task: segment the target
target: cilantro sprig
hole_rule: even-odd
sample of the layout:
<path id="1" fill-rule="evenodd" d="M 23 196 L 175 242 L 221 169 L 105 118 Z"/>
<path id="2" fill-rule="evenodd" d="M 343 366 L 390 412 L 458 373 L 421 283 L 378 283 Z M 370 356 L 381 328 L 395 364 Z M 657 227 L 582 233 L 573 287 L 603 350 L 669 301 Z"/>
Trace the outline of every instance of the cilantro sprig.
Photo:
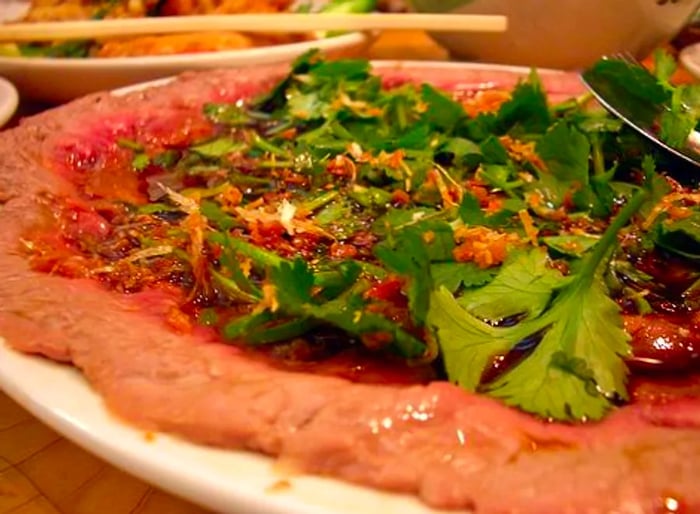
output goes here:
<path id="1" fill-rule="evenodd" d="M 541 340 L 531 354 L 492 383 L 480 388 L 509 404 L 541 416 L 560 420 L 575 419 L 600 419 L 613 405 L 614 401 L 627 399 L 626 386 L 627 369 L 623 359 L 630 354 L 629 337 L 623 330 L 619 307 L 608 295 L 605 283 L 601 276 L 603 263 L 617 243 L 617 234 L 646 201 L 647 193 L 640 190 L 618 214 L 575 275 L 565 277 L 547 267 L 547 254 L 537 249 L 504 267 L 494 281 L 483 288 L 463 297 L 462 306 L 444 287 L 433 293 L 428 318 L 428 324 L 441 348 L 449 378 L 469 390 L 477 390 L 491 358 L 511 352 L 519 342 L 534 336 L 541 336 Z M 484 320 L 495 322 L 516 315 L 523 315 L 525 319 L 513 327 L 498 327 Z"/>

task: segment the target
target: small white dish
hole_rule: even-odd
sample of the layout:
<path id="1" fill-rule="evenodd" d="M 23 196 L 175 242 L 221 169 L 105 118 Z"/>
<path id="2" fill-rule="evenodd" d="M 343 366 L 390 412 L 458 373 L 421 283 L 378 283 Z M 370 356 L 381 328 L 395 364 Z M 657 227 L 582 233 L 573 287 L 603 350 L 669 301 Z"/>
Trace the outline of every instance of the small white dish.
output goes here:
<path id="1" fill-rule="evenodd" d="M 0 76 L 0 127 L 7 123 L 15 112 L 18 106 L 19 100 L 19 96 L 17 90 L 13 84 Z"/>
<path id="2" fill-rule="evenodd" d="M 700 79 L 700 43 L 695 43 L 684 48 L 679 55 L 679 61 L 686 69 L 690 73 L 696 78 Z"/>

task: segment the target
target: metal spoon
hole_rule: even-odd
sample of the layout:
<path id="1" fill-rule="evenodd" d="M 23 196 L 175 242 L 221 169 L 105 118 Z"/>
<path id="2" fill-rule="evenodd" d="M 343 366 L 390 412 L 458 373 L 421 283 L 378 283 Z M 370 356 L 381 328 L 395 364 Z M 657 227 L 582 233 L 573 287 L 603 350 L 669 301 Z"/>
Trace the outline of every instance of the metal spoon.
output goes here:
<path id="1" fill-rule="evenodd" d="M 700 132 L 693 130 L 682 146 L 671 146 L 659 138 L 655 125 L 664 107 L 638 101 L 631 97 L 629 90 L 621 87 L 613 80 L 601 74 L 596 74 L 591 70 L 587 70 L 582 73 L 582 80 L 599 103 L 612 114 L 619 118 L 632 128 L 672 156 L 696 167 L 700 167 Z M 630 65 L 639 67 L 643 72 L 648 73 L 641 63 L 629 54 L 615 54 L 604 58 L 620 60 Z"/>

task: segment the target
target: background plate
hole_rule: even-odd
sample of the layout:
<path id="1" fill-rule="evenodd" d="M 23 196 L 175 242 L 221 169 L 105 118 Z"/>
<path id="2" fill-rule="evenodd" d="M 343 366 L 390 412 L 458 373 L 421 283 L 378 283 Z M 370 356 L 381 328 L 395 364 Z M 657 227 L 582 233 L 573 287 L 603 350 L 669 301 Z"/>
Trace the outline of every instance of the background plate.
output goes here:
<path id="1" fill-rule="evenodd" d="M 157 78 L 179 74 L 184 71 L 222 67 L 246 67 L 265 64 L 286 63 L 312 48 L 318 48 L 331 57 L 343 57 L 359 55 L 371 43 L 371 37 L 365 33 L 354 32 L 334 37 L 310 41 L 226 51 L 158 56 L 108 58 L 36 58 L 0 56 L 0 74 L 15 83 L 23 98 L 60 103 L 94 92 L 108 90 Z"/>

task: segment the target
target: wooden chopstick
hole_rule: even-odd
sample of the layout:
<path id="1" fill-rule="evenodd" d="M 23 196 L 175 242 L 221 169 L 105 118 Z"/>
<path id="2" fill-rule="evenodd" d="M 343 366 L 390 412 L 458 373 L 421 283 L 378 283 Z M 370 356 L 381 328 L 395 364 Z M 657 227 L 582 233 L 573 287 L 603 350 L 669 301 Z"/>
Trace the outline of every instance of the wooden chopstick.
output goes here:
<path id="1" fill-rule="evenodd" d="M 269 14 L 204 15 L 151 18 L 128 18 L 55 22 L 15 23 L 0 25 L 0 41 L 10 42 L 29 41 L 47 41 L 73 39 L 90 39 L 120 36 L 226 30 L 246 32 L 287 33 L 299 33 L 321 31 L 418 30 L 460 32 L 504 32 L 507 27 L 507 17 L 498 15 L 420 14 L 398 13 L 343 14 L 333 13 L 274 13 Z"/>

